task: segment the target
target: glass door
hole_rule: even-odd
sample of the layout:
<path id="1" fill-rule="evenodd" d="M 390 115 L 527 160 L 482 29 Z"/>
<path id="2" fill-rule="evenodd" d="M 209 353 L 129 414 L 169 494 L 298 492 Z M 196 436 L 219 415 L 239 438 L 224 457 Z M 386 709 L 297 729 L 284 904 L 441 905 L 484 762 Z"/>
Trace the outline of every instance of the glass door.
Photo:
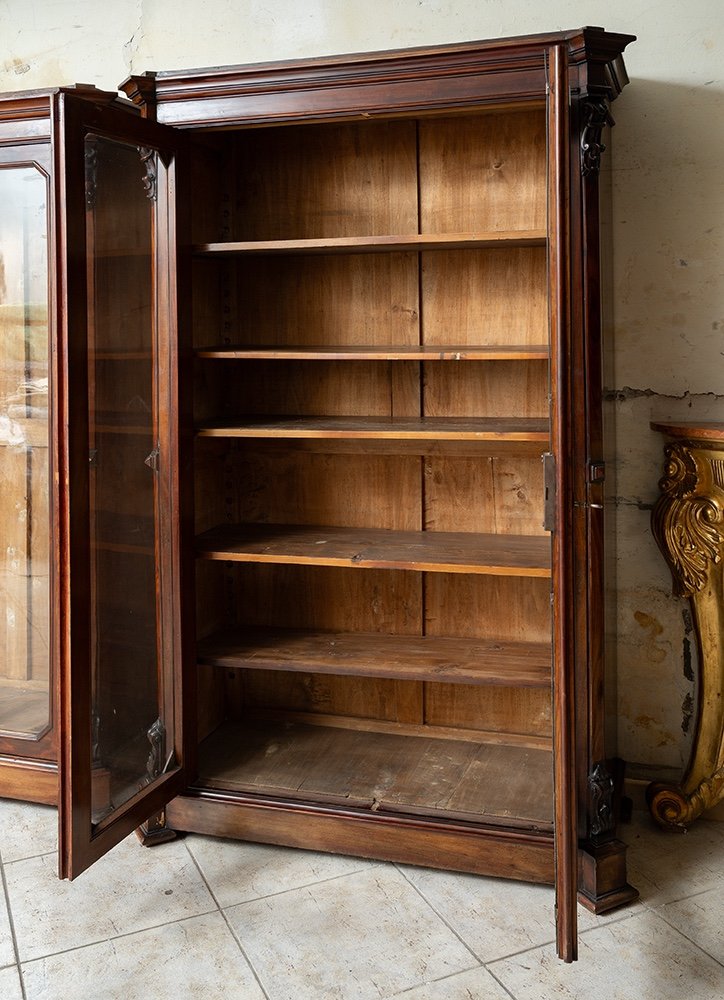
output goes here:
<path id="1" fill-rule="evenodd" d="M 98 106 L 66 94 L 60 96 L 58 108 L 62 142 L 60 217 L 63 344 L 61 404 L 67 414 L 68 440 L 62 456 L 61 548 L 66 554 L 61 600 L 67 601 L 61 620 L 67 627 L 62 658 L 61 875 L 73 878 L 156 811 L 184 786 L 180 761 L 180 728 L 174 691 L 177 601 L 174 481 L 176 435 L 172 422 L 175 387 L 175 239 L 171 215 L 178 139 L 172 130 L 155 125 L 118 106 Z"/>
<path id="2" fill-rule="evenodd" d="M 562 44 L 549 48 L 547 63 L 549 89 L 548 108 L 548 154 L 549 176 L 548 219 L 548 258 L 551 347 L 551 453 L 546 456 L 546 519 L 552 532 L 552 608 L 553 616 L 554 828 L 557 951 L 560 957 L 569 963 L 577 958 L 577 829 L 574 661 L 573 642 L 574 631 L 573 500 L 571 466 L 573 425 L 571 383 L 573 372 L 571 344 L 570 271 L 569 251 L 570 213 L 569 93 L 567 47 Z"/>
<path id="3" fill-rule="evenodd" d="M 0 753 L 52 758 L 54 754 L 51 704 L 50 653 L 48 345 L 48 217 L 50 150 L 48 146 L 0 148 L 0 484 L 0 687 Z"/>

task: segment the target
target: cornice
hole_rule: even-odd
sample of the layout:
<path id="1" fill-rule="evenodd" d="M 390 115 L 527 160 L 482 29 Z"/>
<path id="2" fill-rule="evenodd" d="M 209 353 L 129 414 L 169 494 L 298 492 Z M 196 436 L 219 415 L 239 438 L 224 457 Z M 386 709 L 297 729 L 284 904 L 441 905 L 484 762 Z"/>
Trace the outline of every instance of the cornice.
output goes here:
<path id="1" fill-rule="evenodd" d="M 379 113 L 385 106 L 385 89 L 391 96 L 391 109 L 401 112 L 453 105 L 542 99 L 545 94 L 545 60 L 551 45 L 566 44 L 571 65 L 580 68 L 578 89 L 614 99 L 628 80 L 621 58 L 622 51 L 634 36 L 609 33 L 600 28 L 590 27 L 572 31 L 438 46 L 200 69 L 153 72 L 127 78 L 119 88 L 139 106 L 158 104 L 159 119 L 174 124 L 233 124 L 237 121 L 264 121 L 265 99 L 273 97 L 276 108 L 268 112 L 277 119 L 285 116 L 285 95 L 317 93 L 320 117 L 345 114 L 344 94 L 351 88 L 363 88 L 370 97 L 368 113 Z M 324 95 L 333 90 L 339 91 L 339 100 Z M 204 102 L 207 109 L 215 106 L 211 116 L 203 113 Z M 496 87 L 486 86 L 494 76 L 497 80 Z"/>

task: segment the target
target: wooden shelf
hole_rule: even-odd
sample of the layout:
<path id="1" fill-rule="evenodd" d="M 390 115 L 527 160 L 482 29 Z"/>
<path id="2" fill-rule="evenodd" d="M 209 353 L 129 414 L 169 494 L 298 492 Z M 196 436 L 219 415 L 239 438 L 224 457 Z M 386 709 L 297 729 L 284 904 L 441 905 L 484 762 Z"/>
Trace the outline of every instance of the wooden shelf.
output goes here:
<path id="1" fill-rule="evenodd" d="M 153 354 L 149 351 L 126 351 L 120 350 L 116 351 L 104 350 L 100 351 L 91 351 L 89 355 L 91 362 L 96 361 L 134 361 L 145 360 L 150 361 Z"/>
<path id="2" fill-rule="evenodd" d="M 347 633 L 281 629 L 240 629 L 218 632 L 198 642 L 198 659 L 199 663 L 224 667 L 366 676 L 404 680 L 475 684 L 495 684 L 548 688 L 551 683 L 551 650 L 548 644 L 505 642 L 486 639 L 363 633 Z"/>
<path id="3" fill-rule="evenodd" d="M 430 726 L 431 736 L 378 732 L 320 724 L 311 725 L 283 720 L 260 722 L 253 718 L 223 725 L 201 744 L 199 758 L 200 786 L 314 802 L 338 803 L 347 807 L 550 831 L 553 817 L 552 760 L 548 749 L 485 742 L 482 732 L 477 741 L 470 732 L 462 739 L 436 737 Z"/>
<path id="4" fill-rule="evenodd" d="M 241 359 L 258 360 L 348 360 L 372 361 L 378 360 L 448 361 L 548 360 L 549 356 L 548 344 L 496 345 L 406 345 L 401 346 L 383 345 L 220 345 L 195 349 L 195 356 L 199 358 L 229 360 Z"/>
<path id="5" fill-rule="evenodd" d="M 532 418 L 445 418 L 325 417 L 310 417 L 298 418 L 266 416 L 203 424 L 195 431 L 200 437 L 373 440 L 490 441 L 537 441 L 545 444 L 549 439 L 548 420 Z"/>
<path id="6" fill-rule="evenodd" d="M 230 256 L 246 254 L 266 255 L 277 254 L 321 254 L 387 252 L 411 252 L 433 250 L 474 249 L 538 246 L 546 246 L 546 230 L 526 230 L 474 233 L 427 234 L 423 235 L 413 234 L 306 239 L 227 242 L 206 243 L 194 245 L 192 251 L 197 256 Z"/>
<path id="7" fill-rule="evenodd" d="M 152 414 L 122 411 L 96 411 L 94 415 L 95 421 L 90 421 L 90 430 L 97 434 L 120 435 L 145 435 L 151 437 L 153 433 L 153 427 Z"/>
<path id="8" fill-rule="evenodd" d="M 48 681 L 17 681 L 0 678 L 0 736 L 14 738 L 36 739 L 50 724 L 50 694 L 48 688 Z"/>
<path id="9" fill-rule="evenodd" d="M 410 532 L 360 528 L 254 524 L 218 526 L 197 537 L 197 552 L 201 559 L 262 563 L 396 569 L 433 572 L 535 577 L 550 577 L 550 539 L 546 536 L 508 536 L 462 532 Z"/>

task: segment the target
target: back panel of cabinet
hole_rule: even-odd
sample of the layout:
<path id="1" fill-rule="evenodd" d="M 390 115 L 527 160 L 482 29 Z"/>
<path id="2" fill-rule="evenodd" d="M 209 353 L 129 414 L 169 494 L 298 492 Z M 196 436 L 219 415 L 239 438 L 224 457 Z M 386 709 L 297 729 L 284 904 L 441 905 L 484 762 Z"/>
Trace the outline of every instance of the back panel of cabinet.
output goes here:
<path id="1" fill-rule="evenodd" d="M 196 359 L 196 479 L 200 780 L 208 787 L 549 830 L 552 822 L 551 759 L 550 545 L 542 527 L 543 479 L 540 457 L 548 442 L 548 356 L 545 124 L 543 109 L 413 119 L 245 130 L 216 137 L 217 152 L 198 164 L 193 298 Z"/>

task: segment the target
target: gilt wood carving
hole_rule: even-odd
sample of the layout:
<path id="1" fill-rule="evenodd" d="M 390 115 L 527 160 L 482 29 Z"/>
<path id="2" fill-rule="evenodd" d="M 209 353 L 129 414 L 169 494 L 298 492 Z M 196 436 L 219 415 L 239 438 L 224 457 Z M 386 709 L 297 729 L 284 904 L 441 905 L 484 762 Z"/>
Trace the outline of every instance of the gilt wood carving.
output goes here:
<path id="1" fill-rule="evenodd" d="M 680 785 L 654 782 L 648 789 L 649 806 L 656 821 L 665 828 L 683 829 L 705 811 L 724 799 L 724 424 L 685 425 L 653 424 L 653 428 L 674 439 L 665 447 L 666 465 L 660 484 L 661 495 L 652 514 L 652 530 L 672 573 L 675 594 L 690 599 L 700 654 L 698 724 L 689 765 Z"/>

